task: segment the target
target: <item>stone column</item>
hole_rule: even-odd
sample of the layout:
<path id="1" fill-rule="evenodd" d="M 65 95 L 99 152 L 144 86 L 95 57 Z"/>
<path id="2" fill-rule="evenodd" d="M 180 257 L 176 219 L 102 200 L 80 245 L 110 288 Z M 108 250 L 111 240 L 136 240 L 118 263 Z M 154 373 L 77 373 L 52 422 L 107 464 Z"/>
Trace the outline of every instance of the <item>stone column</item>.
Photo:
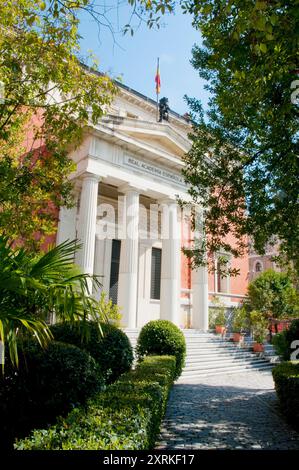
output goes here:
<path id="1" fill-rule="evenodd" d="M 160 310 L 160 318 L 169 320 L 179 326 L 180 305 L 181 293 L 181 227 L 178 218 L 178 204 L 173 200 L 165 200 L 161 202 L 162 214 L 161 227 L 162 249 L 161 285 Z"/>
<path id="2" fill-rule="evenodd" d="M 129 328 L 135 328 L 136 326 L 138 283 L 138 268 L 139 246 L 139 193 L 135 188 L 129 187 L 123 187 L 118 189 L 125 194 L 124 211 L 124 237 L 121 242 L 120 264 L 119 273 L 118 304 L 121 308 L 122 318 L 122 323 Z"/>
<path id="3" fill-rule="evenodd" d="M 209 328 L 209 321 L 208 298 L 208 275 L 206 266 L 201 266 L 192 271 L 192 327 L 200 330 L 207 331 Z"/>
<path id="4" fill-rule="evenodd" d="M 97 207 L 98 193 L 98 188 L 100 177 L 96 176 L 97 175 L 86 173 L 82 179 L 82 186 L 80 200 L 79 220 L 78 227 L 78 239 L 82 246 L 81 250 L 78 253 L 78 263 L 84 273 L 92 275 L 94 267 L 95 240 L 96 228 Z M 92 291 L 92 282 L 91 279 L 88 283 L 90 294 Z"/>
<path id="5" fill-rule="evenodd" d="M 112 240 L 107 238 L 103 239 L 97 232 L 95 240 L 95 246 L 94 269 L 94 274 L 98 276 L 99 281 L 101 284 L 100 288 L 95 287 L 93 293 L 94 297 L 99 300 L 102 292 L 104 291 L 109 298 L 110 280 L 111 265 L 112 245 Z"/>
<path id="6" fill-rule="evenodd" d="M 209 328 L 209 311 L 208 288 L 208 275 L 207 266 L 200 266 L 192 271 L 192 327 L 206 332 Z M 194 248 L 201 250 L 204 248 L 205 239 L 204 228 L 204 214 L 201 206 L 197 205 L 193 207 L 194 213 L 194 224 L 195 224 L 193 236 L 194 236 Z"/>

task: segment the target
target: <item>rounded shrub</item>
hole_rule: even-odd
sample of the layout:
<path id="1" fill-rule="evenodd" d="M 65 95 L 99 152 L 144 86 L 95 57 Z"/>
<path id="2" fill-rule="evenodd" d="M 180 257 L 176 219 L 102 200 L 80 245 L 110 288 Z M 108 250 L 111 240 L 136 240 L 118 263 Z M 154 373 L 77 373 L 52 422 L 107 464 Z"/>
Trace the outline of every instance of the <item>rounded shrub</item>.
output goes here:
<path id="1" fill-rule="evenodd" d="M 140 360 L 147 355 L 164 355 L 175 356 L 176 360 L 176 367 L 175 380 L 179 377 L 185 364 L 186 346 L 185 337 L 180 329 L 170 321 L 166 320 L 155 320 L 147 323 L 141 330 L 137 343 L 137 354 Z"/>
<path id="2" fill-rule="evenodd" d="M 0 434 L 4 435 L 6 442 L 23 433 L 35 427 L 43 426 L 54 421 L 58 415 L 64 415 L 75 406 L 85 403 L 88 399 L 102 388 L 104 384 L 97 363 L 88 353 L 73 345 L 51 341 L 46 349 L 42 349 L 37 341 L 30 340 L 20 344 L 21 351 L 18 369 L 15 368 L 6 360 L 4 375 L 0 376 L 0 411 L 1 419 Z"/>
<path id="3" fill-rule="evenodd" d="M 82 336 L 82 323 L 72 324 L 65 322 L 51 326 L 51 330 L 56 340 L 76 345 L 89 353 L 94 358 L 97 363 L 101 373 L 107 383 L 113 382 L 122 374 L 130 370 L 133 362 L 133 350 L 129 340 L 125 333 L 114 325 L 104 323 L 100 323 L 101 331 L 97 322 L 85 322 L 84 327 L 85 334 Z"/>

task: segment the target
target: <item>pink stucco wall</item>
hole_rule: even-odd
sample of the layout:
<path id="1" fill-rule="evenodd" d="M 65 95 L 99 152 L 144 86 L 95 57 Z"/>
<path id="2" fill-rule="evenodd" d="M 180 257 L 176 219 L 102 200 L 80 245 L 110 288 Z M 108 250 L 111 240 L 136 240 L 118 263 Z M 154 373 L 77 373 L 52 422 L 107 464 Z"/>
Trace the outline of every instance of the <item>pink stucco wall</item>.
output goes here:
<path id="1" fill-rule="evenodd" d="M 231 260 L 231 267 L 239 270 L 239 275 L 230 277 L 230 289 L 229 293 L 237 295 L 246 295 L 249 278 L 249 260 L 247 252 L 244 256 L 236 258 L 234 256 Z M 191 281 L 191 270 L 187 258 L 182 254 L 181 279 L 181 284 L 182 288 L 192 288 Z M 182 246 L 191 246 L 192 232 L 189 225 L 186 221 L 182 221 Z M 208 272 L 208 278 L 209 292 L 216 292 L 215 277 L 214 272 Z M 234 245 L 234 240 L 233 236 L 226 236 L 228 243 Z M 213 263 L 212 257 L 210 263 Z M 231 300 L 236 301 L 233 297 Z"/>

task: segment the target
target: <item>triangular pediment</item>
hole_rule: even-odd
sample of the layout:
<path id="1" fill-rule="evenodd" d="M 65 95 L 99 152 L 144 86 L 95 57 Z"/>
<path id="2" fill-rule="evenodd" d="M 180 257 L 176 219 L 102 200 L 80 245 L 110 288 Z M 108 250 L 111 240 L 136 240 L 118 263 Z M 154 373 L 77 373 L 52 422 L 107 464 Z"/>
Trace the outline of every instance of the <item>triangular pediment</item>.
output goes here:
<path id="1" fill-rule="evenodd" d="M 171 126 L 171 123 L 160 123 L 124 118 L 107 118 L 103 120 L 103 126 L 117 132 L 118 136 L 127 137 L 134 140 L 142 146 L 146 145 L 180 158 L 190 149 L 190 141 L 181 133 Z"/>
<path id="2" fill-rule="evenodd" d="M 175 155 L 181 157 L 188 151 L 188 147 L 184 145 L 178 143 L 176 139 L 172 138 L 167 134 L 151 134 L 139 132 L 128 132 L 127 134 L 134 138 L 141 143 L 145 143 L 158 149 Z"/>

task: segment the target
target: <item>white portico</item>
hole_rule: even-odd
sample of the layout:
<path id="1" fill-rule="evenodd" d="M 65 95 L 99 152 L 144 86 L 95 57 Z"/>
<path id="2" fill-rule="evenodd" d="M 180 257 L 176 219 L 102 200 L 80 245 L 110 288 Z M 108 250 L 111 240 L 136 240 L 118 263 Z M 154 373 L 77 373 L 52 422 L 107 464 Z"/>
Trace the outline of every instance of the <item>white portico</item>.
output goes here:
<path id="1" fill-rule="evenodd" d="M 186 222 L 177 202 L 177 197 L 187 201 L 189 197 L 181 173 L 183 166 L 182 157 L 189 147 L 187 134 L 190 130 L 189 124 L 181 117 L 171 112 L 169 122 L 156 123 L 155 103 L 145 97 L 124 87 L 120 87 L 120 91 L 107 116 L 87 132 L 83 144 L 71 154 L 77 165 L 75 191 L 77 206 L 71 209 L 63 208 L 60 212 L 57 241 L 76 238 L 81 239 L 82 247 L 77 259 L 84 272 L 101 276 L 102 288 L 121 308 L 123 326 L 131 328 L 139 327 L 152 319 L 168 319 L 180 326 L 208 329 L 208 282 L 205 268 L 193 273 L 189 283 L 183 284 L 189 268 L 181 250 L 185 243 L 189 243 L 184 234 L 183 226 Z M 101 292 L 94 292 L 95 297 Z"/>

